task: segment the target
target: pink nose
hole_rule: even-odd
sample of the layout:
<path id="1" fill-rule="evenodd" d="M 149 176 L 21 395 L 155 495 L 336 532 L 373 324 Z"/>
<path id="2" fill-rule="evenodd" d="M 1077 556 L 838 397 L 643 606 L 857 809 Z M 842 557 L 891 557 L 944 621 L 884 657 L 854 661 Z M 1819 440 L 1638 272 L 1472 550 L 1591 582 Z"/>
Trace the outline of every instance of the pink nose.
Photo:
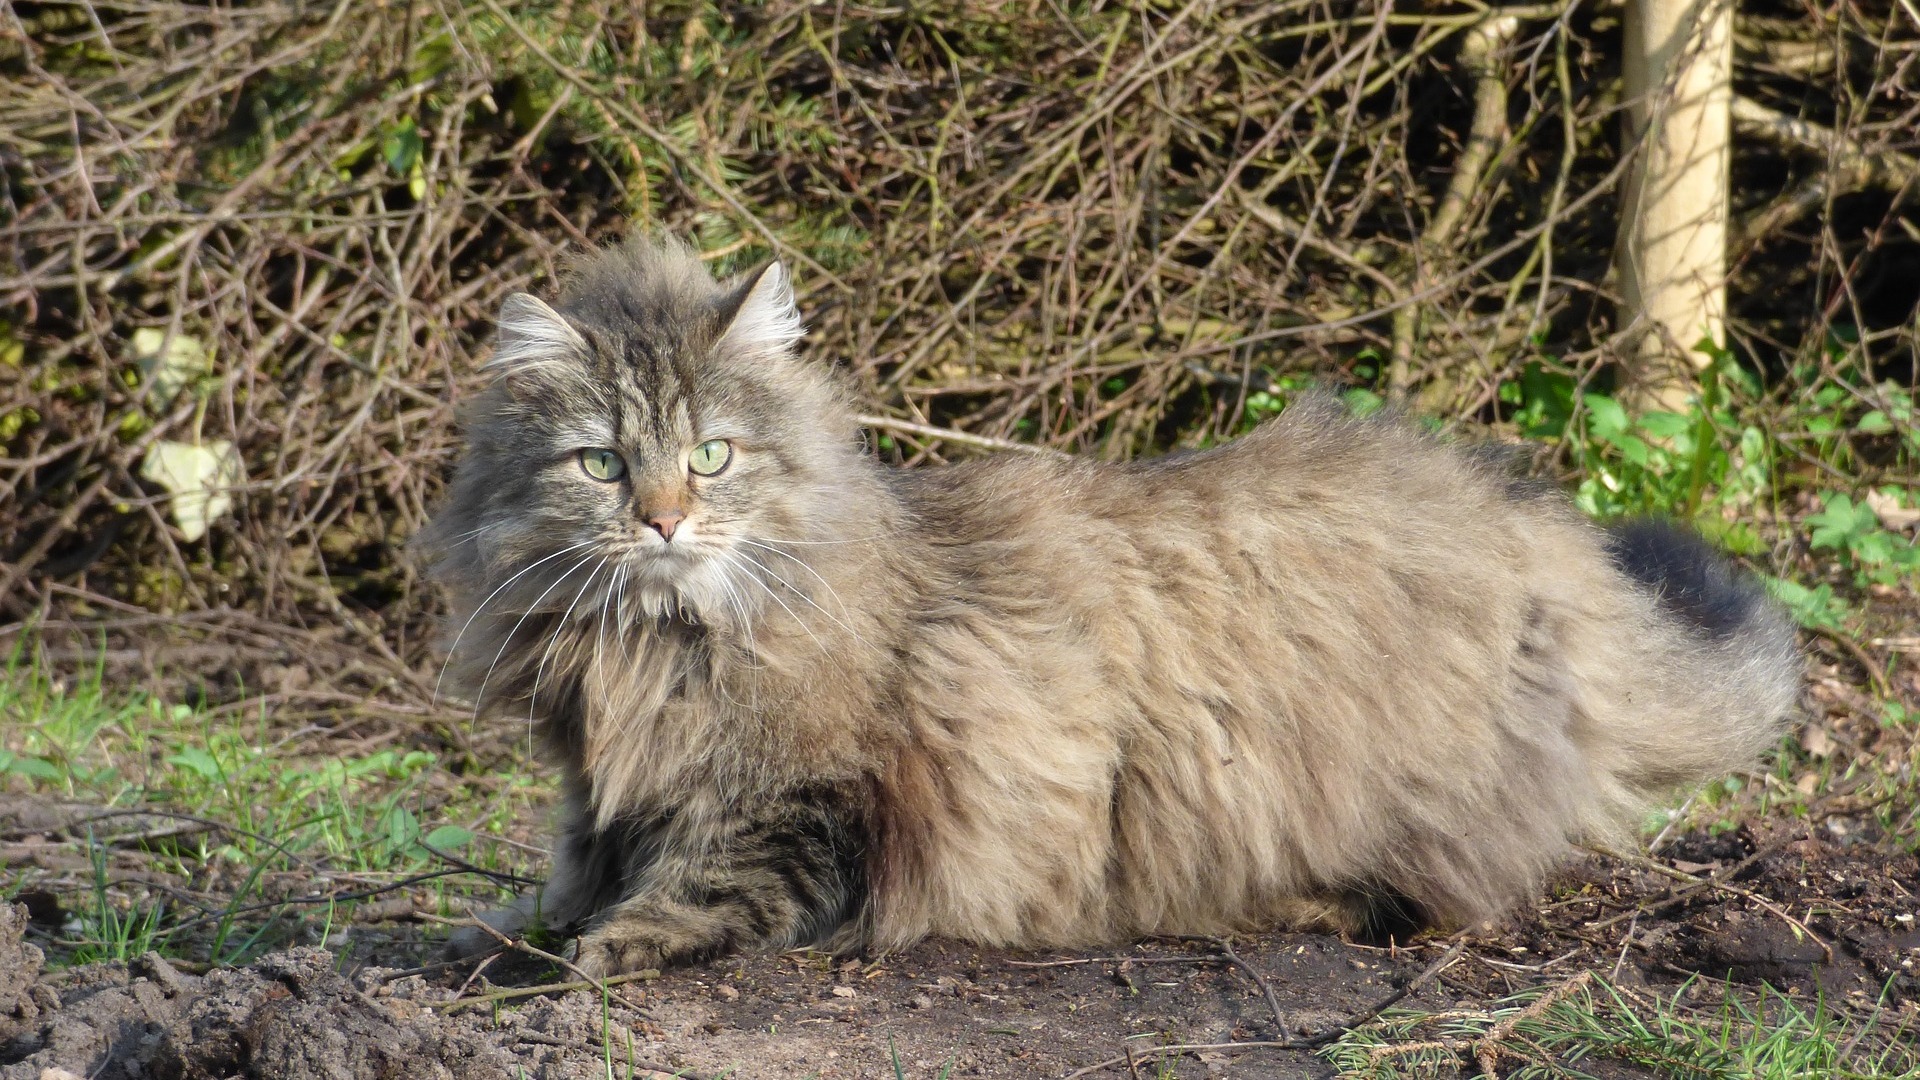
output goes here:
<path id="1" fill-rule="evenodd" d="M 676 509 L 669 509 L 655 512 L 647 515 L 645 521 L 662 536 L 663 540 L 670 541 L 677 527 L 685 518 L 684 512 Z"/>

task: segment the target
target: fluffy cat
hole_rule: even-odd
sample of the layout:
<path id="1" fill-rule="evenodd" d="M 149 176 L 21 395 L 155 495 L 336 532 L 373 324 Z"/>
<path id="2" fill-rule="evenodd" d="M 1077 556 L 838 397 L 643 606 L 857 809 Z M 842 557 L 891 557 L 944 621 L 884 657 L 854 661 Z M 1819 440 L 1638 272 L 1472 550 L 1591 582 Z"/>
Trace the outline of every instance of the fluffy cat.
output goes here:
<path id="1" fill-rule="evenodd" d="M 1602 529 L 1492 455 L 1453 448 L 1393 420 L 1360 420 L 1312 399 L 1220 449 L 1125 464 L 1021 456 L 910 470 L 887 468 L 864 452 L 845 391 L 827 364 L 793 355 L 803 329 L 781 266 L 720 283 L 682 246 L 641 242 L 585 257 L 553 306 L 521 293 L 502 306 L 487 388 L 466 411 L 467 452 L 424 540 L 453 602 L 450 684 L 487 711 L 531 718 L 568 791 L 549 884 L 489 921 L 511 933 L 535 919 L 577 936 L 577 964 L 593 974 L 682 963 L 737 949 L 900 947 L 930 933 L 997 945 L 1056 946 L 1282 925 L 1362 932 L 1405 921 L 1451 926 L 1480 920 L 1529 895 L 1573 840 L 1616 835 L 1669 789 L 1747 765 L 1779 738 L 1793 711 L 1801 668 L 1790 628 L 1762 594 L 1693 536 L 1653 522 Z"/>

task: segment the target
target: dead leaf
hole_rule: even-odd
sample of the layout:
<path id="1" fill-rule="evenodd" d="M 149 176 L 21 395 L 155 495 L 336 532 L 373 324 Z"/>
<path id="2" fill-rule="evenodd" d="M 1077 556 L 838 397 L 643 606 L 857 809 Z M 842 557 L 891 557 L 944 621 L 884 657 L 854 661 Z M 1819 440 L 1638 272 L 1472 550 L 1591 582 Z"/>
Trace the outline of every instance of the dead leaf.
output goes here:
<path id="1" fill-rule="evenodd" d="M 143 458 L 141 476 L 169 491 L 169 512 L 185 541 L 194 542 L 206 535 L 212 521 L 224 515 L 232 506 L 231 489 L 243 481 L 242 462 L 231 442 L 214 440 L 198 445 L 164 440 L 155 443 Z"/>
<path id="2" fill-rule="evenodd" d="M 131 351 L 142 372 L 142 380 L 149 396 L 149 403 L 156 411 L 163 408 L 184 388 L 212 370 L 212 356 L 207 347 L 195 337 L 177 332 L 170 336 L 162 328 L 144 327 L 135 330 L 130 338 Z"/>
<path id="3" fill-rule="evenodd" d="M 1908 530 L 1920 523 L 1920 508 L 1903 508 L 1896 497 L 1878 490 L 1869 490 L 1866 494 L 1864 500 L 1886 529 L 1900 531 Z"/>
<path id="4" fill-rule="evenodd" d="M 1816 758 L 1827 758 L 1835 751 L 1835 743 L 1823 727 L 1810 725 L 1801 732 L 1800 743 L 1807 753 Z"/>

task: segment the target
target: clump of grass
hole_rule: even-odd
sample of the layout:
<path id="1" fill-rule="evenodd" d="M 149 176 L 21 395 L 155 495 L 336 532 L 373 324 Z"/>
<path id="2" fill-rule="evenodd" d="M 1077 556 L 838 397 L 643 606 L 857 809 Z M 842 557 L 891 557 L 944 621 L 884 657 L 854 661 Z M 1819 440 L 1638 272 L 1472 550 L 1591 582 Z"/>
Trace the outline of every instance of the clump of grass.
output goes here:
<path id="1" fill-rule="evenodd" d="M 450 783 L 436 753 L 388 746 L 341 754 L 337 744 L 305 745 L 302 731 L 286 731 L 264 708 L 213 709 L 140 691 L 109 691 L 99 667 L 72 677 L 55 677 L 25 649 L 18 649 L 0 674 L 0 790 L 25 791 L 70 805 L 68 833 L 77 860 L 69 871 L 27 872 L 7 884 L 10 895 L 31 887 L 56 893 L 70 914 L 54 944 L 56 960 L 125 959 L 150 947 L 187 959 L 229 962 L 302 932 L 286 918 L 308 909 L 332 922 L 351 918 L 354 902 L 391 885 L 447 868 L 443 854 L 491 871 L 521 869 L 512 849 L 486 840 L 504 833 L 535 793 L 532 780 L 516 777 L 490 789 Z M 420 882 L 436 891 L 442 914 L 464 911 L 463 900 L 488 903 L 499 890 L 441 878 Z"/>
<path id="2" fill-rule="evenodd" d="M 1499 1075 L 1503 1077 L 1577 1080 L 1591 1075 L 1582 1068 L 1602 1059 L 1637 1065 L 1679 1080 L 1805 1080 L 1812 1077 L 1876 1080 L 1915 1076 L 1920 1062 L 1910 1031 L 1883 1028 L 1876 1017 L 1847 1019 L 1830 1012 L 1822 1000 L 1808 1006 L 1766 987 L 1751 1001 L 1730 990 L 1715 1009 L 1697 1009 L 1686 1004 L 1687 989 L 1653 1000 L 1610 985 L 1597 977 L 1582 976 L 1554 988 L 1517 995 L 1483 1011 L 1393 1011 L 1346 1035 L 1322 1053 L 1344 1078 L 1387 1080 L 1416 1077 Z"/>

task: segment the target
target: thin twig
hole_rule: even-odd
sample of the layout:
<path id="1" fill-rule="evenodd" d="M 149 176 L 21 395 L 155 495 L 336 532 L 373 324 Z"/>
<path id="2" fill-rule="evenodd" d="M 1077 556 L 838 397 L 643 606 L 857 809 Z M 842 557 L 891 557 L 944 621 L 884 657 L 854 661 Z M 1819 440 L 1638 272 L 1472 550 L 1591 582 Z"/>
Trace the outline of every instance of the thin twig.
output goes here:
<path id="1" fill-rule="evenodd" d="M 1708 888 L 1748 900 L 1786 922 L 1798 933 L 1813 941 L 1823 952 L 1828 963 L 1833 961 L 1833 951 L 1830 945 L 1802 921 L 1770 901 L 1749 890 L 1732 885 L 1722 880 L 1701 878 L 1640 855 L 1617 852 L 1604 847 L 1589 846 L 1588 850 L 1694 886 Z"/>

